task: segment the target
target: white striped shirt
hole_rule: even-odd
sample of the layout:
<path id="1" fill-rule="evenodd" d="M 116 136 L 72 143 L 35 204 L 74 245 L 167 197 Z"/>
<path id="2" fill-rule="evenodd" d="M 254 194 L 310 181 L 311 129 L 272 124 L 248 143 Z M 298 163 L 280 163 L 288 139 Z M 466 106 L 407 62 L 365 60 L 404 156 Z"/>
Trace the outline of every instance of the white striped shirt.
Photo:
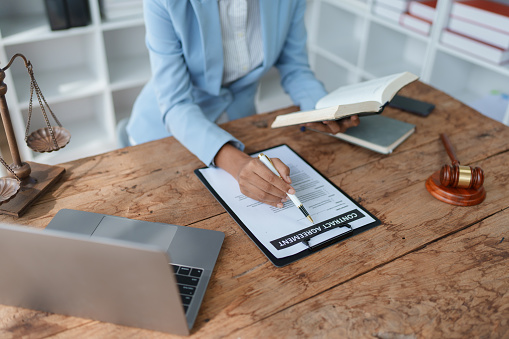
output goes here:
<path id="1" fill-rule="evenodd" d="M 262 41 L 260 13 L 258 0 L 218 0 L 222 34 L 222 40 L 224 60 L 224 66 L 222 84 L 227 85 L 247 74 L 261 64 L 263 60 L 263 45 Z"/>

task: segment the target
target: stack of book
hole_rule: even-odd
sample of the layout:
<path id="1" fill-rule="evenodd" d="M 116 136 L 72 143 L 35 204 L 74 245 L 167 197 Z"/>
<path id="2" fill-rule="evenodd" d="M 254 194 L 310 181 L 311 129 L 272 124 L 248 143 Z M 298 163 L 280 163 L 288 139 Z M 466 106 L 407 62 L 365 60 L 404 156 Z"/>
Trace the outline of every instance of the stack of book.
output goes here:
<path id="1" fill-rule="evenodd" d="M 373 7 L 373 11 L 375 14 L 395 22 L 399 22 L 401 17 L 403 13 L 407 12 L 409 0 L 375 0 Z"/>
<path id="2" fill-rule="evenodd" d="M 375 0 L 373 10 L 375 14 L 398 23 L 402 26 L 421 34 L 425 35 L 429 35 L 434 16 L 437 0 L 388 0 Z"/>
<path id="3" fill-rule="evenodd" d="M 445 44 L 490 62 L 497 64 L 501 64 L 509 62 L 509 5 L 498 2 L 486 0 L 461 0 L 453 2 L 450 18 L 447 29 L 442 34 L 441 42 Z"/>
<path id="4" fill-rule="evenodd" d="M 429 35 L 431 28 L 432 24 L 434 20 L 436 10 L 437 0 L 426 0 L 422 1 L 410 1 L 408 9 L 408 13 L 405 13 L 401 19 L 401 25 L 424 35 Z"/>
<path id="5" fill-rule="evenodd" d="M 143 13 L 143 0 L 100 0 L 100 4 L 101 14 L 103 19 L 107 20 L 124 19 L 124 18 L 141 16 Z"/>
<path id="6" fill-rule="evenodd" d="M 52 31 L 61 30 L 76 27 L 86 26 L 91 23 L 90 10 L 88 4 L 88 0 L 45 0 L 44 3 L 47 16 Z"/>

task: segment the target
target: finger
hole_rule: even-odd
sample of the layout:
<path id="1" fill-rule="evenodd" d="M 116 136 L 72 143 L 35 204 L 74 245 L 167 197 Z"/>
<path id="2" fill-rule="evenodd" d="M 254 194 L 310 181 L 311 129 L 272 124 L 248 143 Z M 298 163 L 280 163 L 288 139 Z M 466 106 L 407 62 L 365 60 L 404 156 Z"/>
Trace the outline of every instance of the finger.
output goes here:
<path id="1" fill-rule="evenodd" d="M 264 165 L 261 161 L 257 160 L 257 164 L 255 172 L 258 176 L 269 184 L 263 183 L 259 183 L 264 191 L 271 194 L 279 196 L 285 196 L 287 193 L 291 194 L 295 194 L 294 188 L 285 180 L 274 174 L 269 168 Z M 281 169 L 287 178 L 289 174 L 289 168 L 280 161 L 279 159 L 275 158 L 275 159 L 271 159 L 276 169 Z M 278 165 L 274 164 L 274 160 L 275 160 Z"/>
<path id="2" fill-rule="evenodd" d="M 329 120 L 325 121 L 317 122 L 310 123 L 307 123 L 306 126 L 307 127 L 326 133 L 330 133 L 335 134 L 339 132 L 342 132 L 341 125 L 339 121 Z"/>
<path id="3" fill-rule="evenodd" d="M 286 196 L 282 198 L 278 196 L 273 195 L 265 191 L 257 185 L 255 185 L 250 182 L 245 182 L 241 188 L 241 192 L 245 195 L 251 198 L 261 202 L 275 207 L 282 208 L 284 202 L 288 200 Z"/>
<path id="4" fill-rule="evenodd" d="M 318 130 L 322 132 L 334 134 L 341 133 L 345 132 L 349 127 L 359 126 L 360 120 L 357 115 L 355 115 L 348 118 L 337 120 L 328 120 L 320 122 L 308 123 L 307 122 L 306 127 L 312 128 Z"/>
<path id="5" fill-rule="evenodd" d="M 331 133 L 330 129 L 322 122 L 314 122 L 310 123 L 306 123 L 305 126 L 306 128 L 310 128 L 321 132 L 327 133 Z"/>
<path id="6" fill-rule="evenodd" d="M 278 158 L 273 158 L 271 159 L 275 167 L 281 176 L 283 180 L 284 180 L 289 184 L 291 184 L 290 171 L 289 167 L 285 164 Z"/>
<path id="7" fill-rule="evenodd" d="M 342 132 L 345 130 L 341 127 L 343 126 L 340 119 L 340 121 L 324 121 L 323 123 L 326 127 L 324 128 L 328 129 L 328 133 L 336 134 L 340 132 Z"/>
<path id="8" fill-rule="evenodd" d="M 286 198 L 286 192 L 290 192 L 294 195 L 295 190 L 287 183 L 276 175 L 259 160 L 255 158 L 252 158 L 239 174 L 238 179 L 240 189 L 241 187 L 241 192 L 259 201 L 274 201 L 274 199 L 267 197 L 263 197 L 263 194 L 266 194 L 277 197 L 279 201 Z"/>
<path id="9" fill-rule="evenodd" d="M 346 131 L 349 128 L 354 127 L 359 125 L 360 121 L 359 117 L 356 115 L 354 115 L 347 119 L 343 119 L 339 121 L 341 126 L 342 132 Z"/>
<path id="10" fill-rule="evenodd" d="M 328 132 L 334 134 L 339 133 L 344 133 L 347 129 L 358 125 L 360 121 L 357 115 L 342 119 L 335 121 L 324 121 L 324 125 L 326 125 L 330 132 Z"/>

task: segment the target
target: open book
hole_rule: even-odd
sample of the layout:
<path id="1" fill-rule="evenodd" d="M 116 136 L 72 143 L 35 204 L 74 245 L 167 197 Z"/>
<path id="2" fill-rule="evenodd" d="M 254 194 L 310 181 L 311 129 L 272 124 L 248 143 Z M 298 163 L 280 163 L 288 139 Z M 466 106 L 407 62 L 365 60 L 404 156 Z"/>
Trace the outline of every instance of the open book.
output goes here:
<path id="1" fill-rule="evenodd" d="M 328 94 L 318 101 L 314 110 L 308 111 L 302 111 L 280 115 L 276 118 L 271 127 L 275 128 L 312 122 L 328 120 L 338 120 L 353 115 L 368 115 L 381 113 L 386 104 L 396 95 L 399 90 L 408 84 L 418 79 L 418 76 L 408 72 L 404 72 L 384 77 L 363 82 L 341 87 Z"/>

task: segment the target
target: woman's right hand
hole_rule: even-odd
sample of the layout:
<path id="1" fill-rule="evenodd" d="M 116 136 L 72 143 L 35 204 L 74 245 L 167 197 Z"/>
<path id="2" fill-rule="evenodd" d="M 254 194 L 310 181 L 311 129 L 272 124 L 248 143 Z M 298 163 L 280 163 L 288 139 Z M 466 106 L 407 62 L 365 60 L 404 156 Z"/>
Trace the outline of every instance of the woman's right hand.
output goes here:
<path id="1" fill-rule="evenodd" d="M 225 144 L 218 153 L 215 158 L 215 164 L 230 173 L 233 177 L 237 179 L 241 192 L 248 197 L 275 207 L 282 208 L 284 203 L 288 198 L 286 194 L 295 194 L 295 190 L 291 185 L 290 172 L 289 168 L 280 159 L 276 158 L 271 159 L 275 167 L 281 175 L 282 179 L 277 176 L 257 158 L 253 158 L 229 144 Z"/>

